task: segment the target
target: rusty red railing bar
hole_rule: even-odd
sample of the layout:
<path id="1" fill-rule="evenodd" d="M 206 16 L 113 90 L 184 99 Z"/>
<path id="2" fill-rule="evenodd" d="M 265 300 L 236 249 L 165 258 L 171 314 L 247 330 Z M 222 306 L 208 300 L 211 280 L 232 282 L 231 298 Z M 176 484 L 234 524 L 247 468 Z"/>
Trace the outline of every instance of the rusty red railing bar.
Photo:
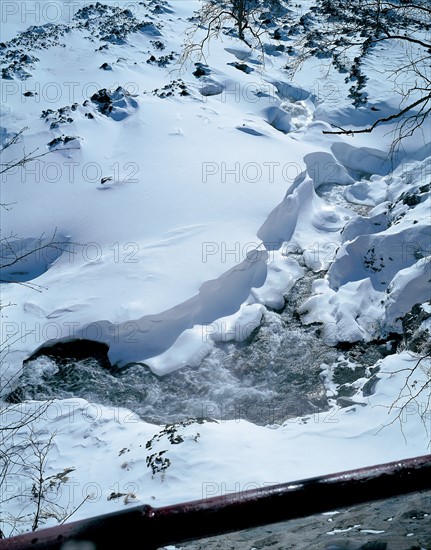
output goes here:
<path id="1" fill-rule="evenodd" d="M 29 548 L 36 550 L 50 550 L 59 549 L 68 541 L 92 541 L 97 550 L 115 548 L 154 550 L 158 547 L 307 516 L 353 505 L 431 489 L 431 454 L 410 459 L 323 476 L 195 501 L 158 508 L 146 505 L 21 535 L 0 541 L 0 550 L 21 550 Z"/>

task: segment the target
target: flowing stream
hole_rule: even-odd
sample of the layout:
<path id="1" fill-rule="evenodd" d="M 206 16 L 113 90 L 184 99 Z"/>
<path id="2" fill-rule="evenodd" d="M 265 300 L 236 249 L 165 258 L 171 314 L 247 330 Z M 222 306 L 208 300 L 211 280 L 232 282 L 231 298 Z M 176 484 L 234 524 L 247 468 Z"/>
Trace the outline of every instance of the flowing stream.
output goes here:
<path id="1" fill-rule="evenodd" d="M 92 402 L 114 407 L 125 407 L 133 411 L 146 421 L 159 424 L 171 423 L 189 418 L 211 417 L 219 421 L 242 418 L 260 425 L 272 425 L 281 423 L 288 418 L 306 415 L 325 410 L 328 406 L 325 388 L 322 379 L 322 364 L 330 365 L 343 360 L 340 350 L 324 344 L 319 336 L 319 326 L 303 326 L 295 310 L 310 294 L 312 281 L 322 276 L 305 269 L 305 276 L 297 282 L 285 297 L 285 307 L 280 311 L 266 310 L 260 327 L 243 343 L 230 342 L 218 343 L 198 368 L 185 367 L 162 377 L 155 375 L 146 365 L 136 364 L 120 369 L 107 368 L 103 361 L 94 357 L 79 359 L 42 356 L 26 363 L 19 387 L 10 396 L 10 400 L 63 398 L 80 397 Z M 381 356 L 370 343 L 357 354 L 354 347 L 348 352 L 351 361 L 370 366 Z M 343 203 L 340 186 L 328 186 L 320 191 L 327 200 Z M 295 254 L 295 258 L 301 263 L 302 256 Z"/>

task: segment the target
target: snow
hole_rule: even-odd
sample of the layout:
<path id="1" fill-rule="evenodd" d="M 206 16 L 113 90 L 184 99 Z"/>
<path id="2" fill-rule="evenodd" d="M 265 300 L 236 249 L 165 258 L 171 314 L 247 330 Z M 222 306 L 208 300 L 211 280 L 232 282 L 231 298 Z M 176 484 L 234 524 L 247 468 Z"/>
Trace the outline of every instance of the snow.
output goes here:
<path id="1" fill-rule="evenodd" d="M 4 289 L 4 301 L 24 305 L 9 309 L 6 333 L 19 336 L 9 356 L 8 377 L 40 346 L 60 339 L 89 338 L 108 343 L 110 361 L 120 366 L 157 357 L 157 366 L 166 358 L 168 371 L 173 370 L 173 353 L 164 355 L 175 342 L 192 342 L 180 334 L 233 314 L 252 296 L 256 302 L 266 303 L 260 288 L 266 280 L 265 292 L 279 293 L 272 303 L 281 304 L 280 276 L 275 283 L 274 270 L 261 247 L 280 249 L 284 241 L 297 244 L 304 252 L 305 265 L 315 271 L 327 270 L 341 241 L 341 233 L 353 212 L 322 200 L 315 194 L 322 182 L 346 185 L 346 197 L 367 204 L 380 201 L 387 186 L 383 179 L 392 166 L 383 140 L 368 137 L 366 147 L 360 135 L 355 145 L 338 136 L 309 141 L 320 129 L 316 95 L 302 85 L 287 81 L 272 56 L 265 66 L 245 49 L 214 43 L 210 54 L 217 62 L 210 75 L 199 81 L 190 75 L 191 67 L 182 68 L 191 96 L 160 98 L 150 92 L 165 83 L 170 71 L 147 63 L 151 35 L 146 32 L 128 35 L 125 44 L 109 44 L 109 50 L 95 51 L 96 42 L 82 39 L 83 31 L 74 27 L 67 35 L 67 50 L 59 45 L 38 52 L 37 77 L 5 83 L 4 124 L 11 133 L 31 121 L 31 132 L 24 134 L 23 144 L 27 151 L 51 142 L 53 137 L 70 140 L 51 147 L 52 154 L 20 172 L 6 174 L 2 187 L 3 202 L 16 202 L 15 208 L 3 213 L 3 234 L 13 233 L 12 245 L 27 250 L 40 238 L 45 244 L 54 233 L 66 244 L 59 258 L 46 249 L 36 265 L 26 264 L 23 276 L 45 290 L 37 296 L 30 287 L 10 285 Z M 346 247 L 330 270 L 331 286 L 368 275 L 352 263 L 365 246 L 371 247 L 378 237 L 360 236 Z M 164 52 L 179 51 L 177 34 L 188 26 L 183 17 L 199 4 L 176 2 L 174 8 L 180 18 L 173 21 L 170 13 L 162 14 Z M 39 114 L 44 110 L 75 104 L 79 105 L 68 113 L 73 121 L 55 126 L 56 114 L 50 115 L 55 127 L 51 130 Z M 399 248 L 400 238 L 413 242 L 427 239 L 425 224 L 393 236 L 393 247 Z M 372 276 L 373 285 L 388 284 L 399 268 L 396 261 L 391 272 Z M 232 57 L 257 67 L 250 75 L 230 65 Z M 205 354 L 205 345 L 199 353 L 194 343 L 190 348 L 190 362 Z M 374 186 L 355 181 L 362 174 L 372 174 Z M 104 103 L 95 93 L 105 88 L 111 103 Z M 104 60 L 112 63 L 113 71 L 98 70 Z M 219 86 L 217 95 L 207 96 L 207 87 Z M 24 90 L 36 90 L 38 95 L 32 98 L 22 96 Z M 178 368 L 187 361 L 185 343 Z M 20 336 L 23 328 L 35 338 Z M 55 208 L 42 208 L 47 201 Z"/>
<path id="2" fill-rule="evenodd" d="M 422 405 L 413 401 L 403 412 L 399 407 L 407 400 L 406 396 L 391 410 L 392 399 L 402 391 L 405 378 L 402 370 L 416 365 L 416 358 L 406 352 L 382 360 L 376 393 L 367 398 L 354 397 L 367 406 L 353 406 L 342 409 L 335 405 L 329 411 L 287 421 L 277 429 L 258 426 L 241 419 L 178 425 L 174 436 L 183 440 L 179 442 L 170 442 L 168 430 L 143 422 L 128 410 L 88 403 L 81 399 L 53 400 L 36 423 L 38 437 L 44 442 L 52 430 L 55 434 L 47 475 L 53 475 L 67 468 L 74 468 L 55 495 L 57 504 L 71 511 L 88 496 L 88 501 L 72 516 L 75 520 L 144 503 L 159 506 L 195 499 L 205 498 L 323 474 L 416 456 L 427 453 L 429 437 L 426 422 L 415 410 Z M 169 459 L 170 464 L 164 471 L 153 473 L 146 458 L 165 450 L 162 456 Z M 10 409 L 7 419 L 11 422 L 41 405 L 37 402 L 28 402 Z M 20 477 L 11 475 L 6 489 L 11 495 Z M 9 514 L 19 513 L 22 502 L 14 501 L 8 509 Z M 418 371 L 418 382 L 426 380 L 426 372 Z M 112 493 L 123 493 L 122 497 L 107 499 Z M 52 518 L 47 520 L 47 526 L 57 522 Z M 135 495 L 130 499 L 124 497 L 130 492 Z"/>
<path id="3" fill-rule="evenodd" d="M 317 271 L 328 268 L 330 261 L 330 252 L 340 239 L 340 232 L 352 214 L 345 209 L 330 205 L 318 197 L 315 191 L 315 181 L 301 174 L 295 181 L 283 200 L 269 215 L 266 221 L 259 230 L 258 235 L 262 240 L 266 247 L 275 246 L 287 241 L 297 244 L 305 252 L 304 257 L 307 267 Z"/>
<path id="4" fill-rule="evenodd" d="M 374 206 L 385 201 L 387 194 L 387 186 L 383 179 L 372 176 L 369 181 L 363 180 L 357 182 L 352 185 L 346 190 L 345 197 L 351 202 L 359 204 L 371 205 Z"/>
<path id="5" fill-rule="evenodd" d="M 5 289 L 5 301 L 12 294 L 22 303 L 34 302 L 49 317 L 52 312 L 62 310 L 64 315 L 57 317 L 56 338 L 71 338 L 70 326 L 76 338 L 89 334 L 110 344 L 111 362 L 142 361 L 167 349 L 183 330 L 190 328 L 197 322 L 213 323 L 219 315 L 233 314 L 255 286 L 259 288 L 265 279 L 265 266 L 256 261 L 246 266 L 248 253 L 260 245 L 256 231 L 272 207 L 282 199 L 286 183 L 280 169 L 272 169 L 284 155 L 285 145 L 275 132 L 266 139 L 239 132 L 236 128 L 251 107 L 259 112 L 260 104 L 274 99 L 259 99 L 259 103 L 251 105 L 239 93 L 238 102 L 202 100 L 197 91 L 193 98 L 166 100 L 160 109 L 161 99 L 141 93 L 151 85 L 152 67 L 133 73 L 134 86 L 139 92 L 138 107 L 120 123 L 116 105 L 109 116 L 102 116 L 91 103 L 88 108 L 95 118 L 87 121 L 79 106 L 74 122 L 67 126 L 67 132 L 80 138 L 81 150 L 52 154 L 36 175 L 27 170 L 17 190 L 11 174 L 3 186 L 3 200 L 8 202 L 11 197 L 20 205 L 4 215 L 5 232 L 10 225 L 16 234 L 35 239 L 44 234 L 50 236 L 55 229 L 74 244 L 43 274 L 33 282 L 49 289 L 39 296 L 24 288 Z M 25 137 L 26 150 L 42 140 L 49 141 L 51 132 L 34 115 L 52 104 L 22 102 L 20 94 L 8 96 L 10 112 L 3 123 L 17 125 L 18 111 L 34 118 L 35 136 Z M 116 325 L 121 335 L 123 322 L 134 322 L 138 328 L 139 345 L 124 354 L 124 347 L 108 334 L 106 326 Z M 7 321 L 11 324 L 31 326 L 40 321 L 16 308 Z M 62 78 L 67 82 L 80 82 L 83 51 L 73 65 L 67 64 L 68 75 Z M 218 306 L 207 304 L 208 280 L 218 280 Z M 43 216 L 34 215 L 34 205 L 42 201 L 48 196 L 57 208 L 45 210 Z M 300 160 L 309 149 L 307 145 L 290 140 L 291 153 Z M 28 340 L 20 348 L 18 362 L 42 343 Z M 97 86 L 111 87 L 101 79 L 132 79 L 120 70 L 112 77 L 103 71 Z M 59 60 L 43 51 L 50 78 Z M 163 342 L 157 333 L 167 316 L 171 326 L 164 329 Z M 77 35 L 70 38 L 78 51 L 84 49 Z M 99 182 L 103 176 L 112 176 L 114 180 L 102 186 Z M 239 285 L 242 291 L 234 302 L 229 301 Z M 65 103 L 67 89 L 61 88 L 62 99 L 54 106 Z M 78 91 L 96 90 L 96 86 L 88 84 Z M 66 63 L 61 58 L 59 83 Z M 249 151 L 238 163 L 239 150 Z M 175 327 L 171 320 L 176 316 L 182 317 Z M 223 147 L 214 147 L 223 134 Z M 300 164 L 294 163 L 294 174 L 300 171 Z M 230 306 L 220 311 L 219 302 Z M 224 275 L 233 268 L 230 278 Z M 76 89 L 73 98 L 80 99 Z M 259 148 L 253 148 L 259 138 Z"/>
<path id="6" fill-rule="evenodd" d="M 392 137 L 386 126 L 366 135 L 340 136 L 321 133 L 335 126 L 370 124 L 370 112 L 364 106 L 355 111 L 345 98 L 343 75 L 317 76 L 316 60 L 306 61 L 295 83 L 286 77 L 284 56 L 266 55 L 265 63 L 232 37 L 213 41 L 205 60 L 208 75 L 194 78 L 194 64 L 159 66 L 148 58 L 178 53 L 191 15 L 201 2 L 175 1 L 155 16 L 146 2 L 132 5 L 149 24 L 121 41 L 100 39 L 72 23 L 70 3 L 60 1 L 58 15 L 47 11 L 41 2 L 20 3 L 36 14 L 8 13 L 8 25 L 2 25 L 2 40 L 8 40 L 32 24 L 61 23 L 74 26 L 56 45 L 33 52 L 39 60 L 31 64 L 29 79 L 2 80 L 2 140 L 28 125 L 17 150 L 51 152 L 38 161 L 3 175 L 1 202 L 13 206 L 2 210 L 2 235 L 11 245 L 2 248 L 2 258 L 41 249 L 4 270 L 2 293 L 2 328 L 1 390 L 5 395 L 13 387 L 25 361 L 40 347 L 60 341 L 82 338 L 108 343 L 111 364 L 121 367 L 140 361 L 161 377 L 187 365 L 196 368 L 218 343 L 233 341 L 245 343 L 261 323 L 265 308 L 281 309 L 290 290 L 310 269 L 317 275 L 311 295 L 298 309 L 303 324 L 323 323 L 322 338 L 327 343 L 369 341 L 402 331 L 401 319 L 416 303 L 429 313 L 430 245 L 429 141 L 419 131 L 404 141 L 404 150 L 389 154 Z M 44 442 L 55 432 L 47 473 L 51 476 L 67 468 L 75 468 L 56 496 L 61 507 L 71 511 L 83 501 L 73 520 L 108 512 L 139 502 L 159 506 L 420 455 L 429 452 L 428 413 L 419 401 L 406 404 L 406 370 L 417 364 L 417 356 L 405 351 L 381 360 L 375 394 L 364 398 L 358 387 L 354 405 L 342 409 L 333 401 L 329 411 L 287 420 L 283 425 L 257 426 L 243 419 L 187 424 L 175 428 L 184 441 L 174 446 L 160 427 L 144 422 L 131 412 L 78 399 L 54 400 L 37 421 L 37 438 Z M 382 117 L 395 110 L 390 89 L 376 69 L 369 83 Z M 150 455 L 164 451 L 170 462 L 165 471 L 152 473 Z M 40 404 L 28 402 L 5 409 L 9 422 Z M 322 198 L 322 189 L 329 184 L 342 187 L 343 203 Z M 35 378 L 56 369 L 49 359 L 36 362 Z M 334 393 L 330 366 L 321 365 L 329 397 Z M 20 481 L 16 471 L 5 487 L 12 495 Z M 429 376 L 425 360 L 416 373 L 419 383 Z M 7 513 L 19 515 L 22 503 L 13 499 Z M 19 154 L 10 148 L 5 151 L 5 162 Z M 159 52 L 151 42 L 159 39 L 166 49 Z M 237 70 L 237 62 L 245 63 L 252 71 Z M 125 493 L 124 497 L 107 498 L 113 493 Z M 42 247 L 53 240 L 56 249 Z M 113 70 L 99 69 L 106 61 Z"/>
<path id="7" fill-rule="evenodd" d="M 429 158 L 421 163 L 406 163 L 392 174 L 383 178 L 383 182 L 388 188 L 393 204 L 386 201 L 386 194 L 382 196 L 383 202 L 369 213 L 368 217 L 355 217 L 344 227 L 343 234 L 347 240 L 339 247 L 328 271 L 327 279 L 317 286 L 326 290 L 317 292 L 301 306 L 305 322 L 323 322 L 325 326 L 326 341 L 334 344 L 340 341 L 352 342 L 364 339 L 383 338 L 387 333 L 401 331 L 401 319 L 414 305 L 429 301 L 431 297 L 429 284 L 431 259 L 429 255 L 431 240 L 429 221 L 430 203 L 429 191 L 422 193 L 422 199 L 410 209 L 407 205 L 403 193 L 415 194 L 428 182 Z M 379 181 L 377 175 L 374 180 Z"/>

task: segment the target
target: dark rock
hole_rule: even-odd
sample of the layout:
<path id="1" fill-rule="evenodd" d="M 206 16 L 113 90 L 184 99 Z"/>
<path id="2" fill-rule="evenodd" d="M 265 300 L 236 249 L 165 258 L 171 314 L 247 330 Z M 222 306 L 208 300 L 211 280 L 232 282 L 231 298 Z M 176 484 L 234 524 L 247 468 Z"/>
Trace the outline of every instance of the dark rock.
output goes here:
<path id="1" fill-rule="evenodd" d="M 407 194 L 403 199 L 403 204 L 405 204 L 409 206 L 414 206 L 420 203 L 421 201 L 421 199 L 419 195 L 417 194 Z"/>
<path id="2" fill-rule="evenodd" d="M 2 68 L 1 73 L 1 78 L 5 80 L 13 80 L 13 73 L 10 67 L 6 67 L 8 68 Z"/>
<path id="3" fill-rule="evenodd" d="M 80 148 L 80 145 L 77 137 L 75 136 L 66 136 L 62 135 L 62 136 L 55 138 L 48 143 L 47 145 L 50 151 L 66 149 L 70 149 L 70 147 L 66 148 L 64 146 L 71 142 L 76 141 L 76 147 L 73 148 Z"/>
<path id="4" fill-rule="evenodd" d="M 154 64 L 153 63 L 162 68 L 165 67 L 175 60 L 175 54 L 176 53 L 172 52 L 168 55 L 160 56 L 161 57 L 157 58 L 153 55 L 147 60 L 147 63 L 152 64 Z"/>
<path id="5" fill-rule="evenodd" d="M 340 397 L 351 397 L 355 394 L 357 390 L 350 384 L 344 384 L 340 386 L 339 386 L 337 390 L 337 395 Z"/>
<path id="6" fill-rule="evenodd" d="M 120 86 L 112 91 L 105 88 L 100 90 L 91 96 L 91 101 L 96 104 L 98 111 L 102 114 L 110 117 L 118 121 L 122 120 L 130 115 L 126 108 L 137 108 L 138 104 L 131 94 Z"/>
<path id="7" fill-rule="evenodd" d="M 47 109 L 42 111 L 41 118 L 45 119 L 50 115 L 54 113 L 55 112 L 51 109 Z"/>
<path id="8" fill-rule="evenodd" d="M 108 356 L 109 349 L 108 345 L 100 342 L 84 339 L 77 339 L 68 341 L 58 342 L 50 346 L 48 344 L 41 347 L 30 356 L 24 363 L 25 364 L 41 356 L 45 356 L 66 362 L 72 360 L 92 359 L 96 358 L 101 363 L 108 368 L 111 366 Z"/>
<path id="9" fill-rule="evenodd" d="M 62 124 L 68 124 L 72 123 L 74 119 L 70 115 L 71 111 L 76 111 L 78 104 L 74 103 L 71 107 L 68 106 L 62 107 L 54 111 L 51 109 L 43 110 L 41 116 L 46 122 L 50 122 L 50 129 L 57 129 Z"/>
<path id="10" fill-rule="evenodd" d="M 201 78 L 199 77 L 204 76 L 211 74 L 209 73 L 211 72 L 208 66 L 204 65 L 201 63 L 195 63 L 196 69 L 192 74 L 197 78 Z"/>
<path id="11" fill-rule="evenodd" d="M 162 89 L 153 90 L 153 94 L 161 98 L 171 97 L 177 94 L 181 97 L 182 96 L 189 96 L 190 94 L 187 89 L 187 87 L 183 81 L 181 79 L 175 80 L 170 82 L 170 83 L 165 85 Z"/>
<path id="12" fill-rule="evenodd" d="M 161 51 L 165 49 L 165 45 L 159 40 L 154 40 L 156 41 L 151 41 L 151 43 L 155 49 Z"/>
<path id="13" fill-rule="evenodd" d="M 237 69 L 247 74 L 249 74 L 254 70 L 246 64 L 244 63 L 232 62 L 234 63 L 228 63 L 228 65 L 233 66 Z"/>
<path id="14" fill-rule="evenodd" d="M 193 75 L 197 78 L 198 78 L 207 74 L 201 67 L 198 67 L 193 73 Z"/>
<path id="15" fill-rule="evenodd" d="M 346 365 L 339 365 L 334 368 L 333 379 L 334 383 L 339 384 L 354 383 L 357 379 L 365 377 L 366 368 L 363 366 L 356 366 L 355 368 L 351 368 L 346 362 Z"/>
<path id="16" fill-rule="evenodd" d="M 57 137 L 59 138 L 54 138 L 52 141 L 48 142 L 47 146 L 51 148 L 56 146 L 57 145 L 62 143 L 63 142 L 63 138 L 61 137 Z"/>
<path id="17" fill-rule="evenodd" d="M 111 103 L 111 99 L 106 88 L 100 90 L 94 94 L 90 98 L 92 102 L 101 104 L 102 105 L 110 105 Z"/>
<path id="18" fill-rule="evenodd" d="M 366 406 L 366 403 L 363 403 L 357 402 L 353 400 L 348 397 L 338 397 L 337 399 L 337 403 L 340 407 L 344 408 L 357 405 L 362 406 Z"/>
<path id="19" fill-rule="evenodd" d="M 421 329 L 420 327 L 424 321 L 430 318 L 431 314 L 428 313 L 421 308 L 420 304 L 415 304 L 409 313 L 404 316 L 402 320 L 403 334 L 404 340 L 408 348 L 415 352 L 421 352 L 424 347 L 430 340 L 430 336 L 428 332 Z"/>

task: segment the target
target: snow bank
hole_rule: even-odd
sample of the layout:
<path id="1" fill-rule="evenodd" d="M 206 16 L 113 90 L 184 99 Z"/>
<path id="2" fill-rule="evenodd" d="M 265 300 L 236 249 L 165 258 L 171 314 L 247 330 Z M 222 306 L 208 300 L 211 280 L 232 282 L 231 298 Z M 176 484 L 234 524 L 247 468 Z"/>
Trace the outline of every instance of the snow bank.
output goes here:
<path id="1" fill-rule="evenodd" d="M 389 176 L 383 179 L 374 178 L 378 189 L 386 188 L 385 192 L 380 194 L 381 203 L 369 212 L 368 216 L 356 216 L 349 221 L 342 233 L 344 242 L 338 249 L 325 280 L 314 284 L 314 295 L 301 306 L 304 323 L 323 322 L 326 342 L 333 344 L 342 341 L 353 342 L 364 339 L 383 338 L 390 332 L 402 331 L 401 319 L 416 304 L 421 304 L 430 300 L 430 257 L 431 235 L 429 222 L 430 192 L 427 183 L 431 159 L 427 158 L 422 162 L 402 166 Z"/>
<path id="2" fill-rule="evenodd" d="M 357 404 L 343 409 L 335 405 L 328 411 L 305 417 L 291 419 L 279 427 L 259 427 L 243 420 L 200 422 L 190 421 L 162 428 L 143 422 L 127 409 L 111 408 L 89 403 L 81 399 L 54 400 L 36 422 L 39 441 L 46 444 L 50 434 L 55 433 L 49 456 L 47 476 L 54 476 L 67 470 L 67 474 L 47 491 L 46 499 L 54 499 L 59 510 L 70 513 L 83 504 L 70 518 L 76 520 L 146 503 L 157 506 L 237 492 L 283 482 L 422 455 L 428 452 L 427 416 L 423 416 L 421 397 L 402 408 L 408 399 L 410 386 L 405 386 L 406 370 L 414 367 L 418 359 L 406 353 L 390 356 L 382 361 L 375 394 L 367 398 L 361 397 L 361 390 L 354 398 Z M 30 516 L 35 503 L 31 498 L 31 479 L 17 471 L 9 476 L 5 494 L 10 498 L 3 513 L 18 517 L 24 508 Z M 9 409 L 7 419 L 14 421 L 37 409 L 41 403 L 29 402 Z M 415 371 L 415 378 L 421 385 L 426 379 L 426 363 Z M 30 474 L 35 458 L 27 448 L 27 473 Z M 44 525 L 56 525 L 56 518 L 47 518 Z M 390 408 L 397 395 L 401 396 L 395 407 Z"/>
<path id="3" fill-rule="evenodd" d="M 352 214 L 346 209 L 331 205 L 319 198 L 316 193 L 314 181 L 303 174 L 295 180 L 282 202 L 271 212 L 266 221 L 258 231 L 258 236 L 267 247 L 281 246 L 283 242 L 295 243 L 304 253 L 304 259 L 307 266 L 315 271 L 320 271 L 329 267 L 331 260 L 331 254 L 340 241 L 340 233 Z"/>

